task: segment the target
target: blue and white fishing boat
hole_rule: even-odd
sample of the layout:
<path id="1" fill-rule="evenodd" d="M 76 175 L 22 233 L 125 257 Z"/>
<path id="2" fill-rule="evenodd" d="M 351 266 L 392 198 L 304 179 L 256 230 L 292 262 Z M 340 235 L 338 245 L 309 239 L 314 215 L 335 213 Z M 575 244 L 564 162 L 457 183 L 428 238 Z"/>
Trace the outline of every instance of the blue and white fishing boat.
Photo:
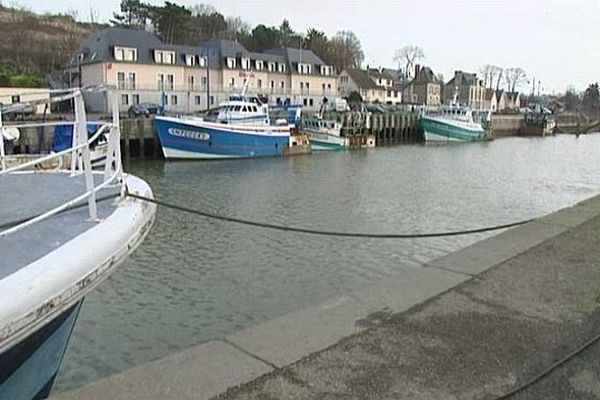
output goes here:
<path id="1" fill-rule="evenodd" d="M 59 369 L 85 295 L 107 278 L 144 238 L 153 223 L 156 206 L 127 196 L 126 192 L 152 197 L 151 189 L 142 179 L 123 173 L 120 159 L 118 102 L 114 101 L 113 120 L 101 125 L 90 139 L 88 135 L 82 91 L 78 89 L 71 92 L 75 107 L 73 144 L 67 149 L 13 166 L 8 166 L 4 146 L 7 130 L 18 130 L 19 126 L 4 127 L 0 118 L 0 399 L 21 400 L 42 399 L 48 396 Z M 91 163 L 91 148 L 96 139 L 109 132 L 105 166 L 102 170 L 93 170 Z M 47 164 L 68 154 L 72 159 L 70 169 L 39 170 L 38 165 Z"/>
<path id="2" fill-rule="evenodd" d="M 281 156 L 287 148 L 291 146 L 290 137 L 292 128 L 286 119 L 278 120 L 272 125 L 267 104 L 262 103 L 258 97 L 250 97 L 245 95 L 248 79 L 242 93 L 231 97 L 229 101 L 221 103 L 216 121 L 209 121 L 202 118 L 185 116 L 179 117 L 156 116 L 155 124 L 165 159 L 209 159 L 242 158 L 270 156 Z"/>

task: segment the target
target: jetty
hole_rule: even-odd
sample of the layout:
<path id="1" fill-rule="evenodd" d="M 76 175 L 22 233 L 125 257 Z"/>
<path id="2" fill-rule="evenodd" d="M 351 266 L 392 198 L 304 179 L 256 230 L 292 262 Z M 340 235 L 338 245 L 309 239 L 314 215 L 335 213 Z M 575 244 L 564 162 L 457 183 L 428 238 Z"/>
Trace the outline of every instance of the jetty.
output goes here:
<path id="1" fill-rule="evenodd" d="M 261 399 L 265 398 L 318 399 L 324 398 L 499 399 L 509 394 L 511 399 L 563 399 L 600 398 L 599 376 L 600 342 L 590 341 L 600 337 L 600 250 L 596 244 L 600 239 L 600 195 L 508 231 L 416 267 L 399 267 L 396 275 L 320 303 L 230 335 L 132 369 L 73 391 L 56 395 L 53 400 L 150 399 Z"/>

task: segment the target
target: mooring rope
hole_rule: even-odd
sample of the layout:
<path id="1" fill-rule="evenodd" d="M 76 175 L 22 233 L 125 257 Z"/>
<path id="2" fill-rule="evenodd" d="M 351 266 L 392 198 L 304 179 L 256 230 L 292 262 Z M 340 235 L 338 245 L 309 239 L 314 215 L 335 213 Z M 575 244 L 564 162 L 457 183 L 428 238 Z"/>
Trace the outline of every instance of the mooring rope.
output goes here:
<path id="1" fill-rule="evenodd" d="M 349 232 L 331 231 L 285 226 L 236 218 L 207 212 L 135 194 L 127 192 L 126 196 L 175 210 L 193 214 L 212 219 L 249 226 L 282 231 L 316 235 L 341 237 L 364 238 L 391 239 L 404 239 L 427 238 L 466 235 L 486 232 L 504 229 L 523 225 L 533 221 L 536 219 L 531 219 L 505 224 L 488 227 L 466 230 L 429 233 L 384 233 L 380 234 L 374 233 Z"/>

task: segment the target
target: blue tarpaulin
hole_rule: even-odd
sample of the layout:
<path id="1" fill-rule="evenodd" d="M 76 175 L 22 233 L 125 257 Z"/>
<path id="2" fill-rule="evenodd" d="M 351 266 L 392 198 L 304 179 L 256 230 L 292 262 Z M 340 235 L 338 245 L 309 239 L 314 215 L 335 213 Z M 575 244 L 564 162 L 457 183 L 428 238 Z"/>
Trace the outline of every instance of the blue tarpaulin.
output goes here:
<path id="1" fill-rule="evenodd" d="M 53 143 L 52 151 L 57 152 L 65 150 L 72 147 L 73 133 L 73 124 L 56 125 L 55 127 Z M 87 123 L 88 138 L 92 136 L 97 132 L 101 125 L 102 124 L 96 123 Z"/>

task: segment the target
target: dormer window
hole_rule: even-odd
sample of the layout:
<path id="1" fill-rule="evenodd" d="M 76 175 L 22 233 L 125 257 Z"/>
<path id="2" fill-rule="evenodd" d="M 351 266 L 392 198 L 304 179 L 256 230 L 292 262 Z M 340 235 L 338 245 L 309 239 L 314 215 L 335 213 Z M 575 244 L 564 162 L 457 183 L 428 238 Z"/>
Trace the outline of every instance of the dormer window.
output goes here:
<path id="1" fill-rule="evenodd" d="M 242 57 L 241 60 L 241 65 L 242 69 L 247 70 L 249 70 L 250 69 L 251 61 L 249 58 L 246 58 Z"/>
<path id="2" fill-rule="evenodd" d="M 154 53 L 154 58 L 156 63 L 174 65 L 175 63 L 175 51 L 155 50 Z"/>
<path id="3" fill-rule="evenodd" d="M 227 60 L 227 67 L 230 69 L 235 69 L 236 67 L 236 59 L 234 58 L 228 57 Z"/>
<path id="4" fill-rule="evenodd" d="M 278 72 L 281 73 L 285 73 L 286 69 L 285 68 L 285 64 L 283 63 L 278 63 Z"/>
<path id="5" fill-rule="evenodd" d="M 137 49 L 135 48 L 123 47 L 119 46 L 115 46 L 114 50 L 114 54 L 115 60 L 120 61 L 127 61 L 136 62 L 137 60 Z"/>
<path id="6" fill-rule="evenodd" d="M 256 60 L 255 63 L 255 69 L 258 71 L 263 70 L 264 66 L 264 64 L 262 60 Z"/>
<path id="7" fill-rule="evenodd" d="M 309 64 L 298 63 L 298 70 L 299 74 L 311 74 L 311 67 L 313 67 Z"/>
<path id="8" fill-rule="evenodd" d="M 333 68 L 330 66 L 323 66 L 325 65 L 321 66 L 321 74 L 327 76 L 329 76 L 333 74 Z"/>
<path id="9" fill-rule="evenodd" d="M 268 65 L 268 71 L 271 72 L 275 72 L 276 70 L 276 63 L 272 62 L 269 62 Z"/>
<path id="10" fill-rule="evenodd" d="M 196 66 L 197 62 L 197 57 L 194 55 L 186 55 L 186 65 L 190 67 Z"/>
<path id="11" fill-rule="evenodd" d="M 201 67 L 206 67 L 207 65 L 207 58 L 205 57 L 198 57 L 198 65 Z"/>

